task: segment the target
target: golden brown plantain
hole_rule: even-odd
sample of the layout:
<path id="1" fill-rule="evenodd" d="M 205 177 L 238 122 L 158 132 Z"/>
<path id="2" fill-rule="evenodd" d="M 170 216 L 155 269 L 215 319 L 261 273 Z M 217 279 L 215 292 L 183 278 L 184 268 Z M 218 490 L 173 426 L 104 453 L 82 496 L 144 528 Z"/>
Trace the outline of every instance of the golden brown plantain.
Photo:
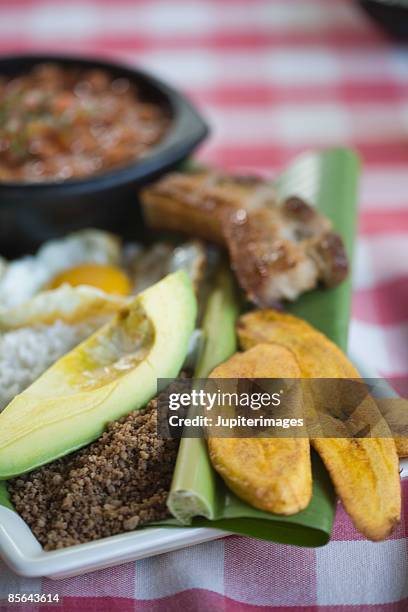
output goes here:
<path id="1" fill-rule="evenodd" d="M 221 438 L 209 437 L 208 442 L 209 453 L 213 466 L 236 495 L 257 508 L 279 514 L 291 515 L 303 509 L 310 503 L 312 491 L 312 483 L 309 440 L 305 437 L 297 438 Z M 261 344 L 243 353 L 237 353 L 211 373 L 210 378 L 298 378 L 301 374 L 291 352 L 277 345 Z"/>
<path id="2" fill-rule="evenodd" d="M 358 439 L 338 438 L 319 438 L 312 441 L 314 447 L 322 459 L 331 477 L 338 495 L 357 529 L 368 538 L 374 541 L 383 540 L 390 534 L 400 519 L 400 509 L 401 505 L 400 492 L 399 463 L 393 438 L 362 438 Z"/>
<path id="3" fill-rule="evenodd" d="M 400 518 L 401 497 L 398 458 L 395 444 L 387 425 L 378 412 L 377 429 L 385 438 L 314 438 L 312 443 L 326 465 L 338 494 L 357 529 L 371 540 L 381 540 L 388 536 Z M 238 323 L 238 335 L 243 348 L 249 348 L 265 342 L 277 343 L 293 352 L 299 365 L 302 378 L 340 378 L 355 379 L 360 377 L 358 372 L 336 345 L 306 322 L 290 315 L 271 310 L 251 312 L 242 316 Z M 370 412 L 376 409 L 370 405 Z"/>
<path id="4" fill-rule="evenodd" d="M 237 331 L 241 347 L 245 350 L 262 342 L 269 342 L 276 343 L 291 350 L 301 364 L 301 368 L 307 377 L 316 378 L 349 378 L 353 379 L 360 378 L 360 375 L 340 349 L 324 335 L 305 321 L 292 315 L 271 309 L 252 311 L 240 317 L 237 324 Z"/>
<path id="5" fill-rule="evenodd" d="M 376 400 L 380 410 L 387 422 L 393 434 L 397 450 L 399 457 L 408 457 L 408 400 L 405 398 L 395 397 L 387 398 Z"/>
<path id="6" fill-rule="evenodd" d="M 399 457 L 404 458 L 408 457 L 408 439 L 398 436 L 394 436 L 394 439 L 397 451 Z"/>

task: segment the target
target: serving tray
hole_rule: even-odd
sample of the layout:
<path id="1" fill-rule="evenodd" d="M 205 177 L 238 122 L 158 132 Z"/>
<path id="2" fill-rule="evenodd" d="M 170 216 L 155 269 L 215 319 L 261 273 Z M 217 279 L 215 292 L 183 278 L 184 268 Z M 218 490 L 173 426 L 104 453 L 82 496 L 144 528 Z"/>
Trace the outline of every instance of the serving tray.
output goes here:
<path id="1" fill-rule="evenodd" d="M 23 520 L 13 510 L 6 507 L 7 503 L 0 482 L 0 555 L 14 572 L 26 576 L 46 576 L 52 578 L 60 578 L 75 575 L 166 552 L 224 536 L 233 531 L 259 537 L 259 531 L 254 530 L 244 531 L 236 526 L 228 532 L 213 528 L 209 520 L 204 526 L 182 528 L 176 527 L 151 527 L 52 552 L 45 552 Z M 295 160 L 276 180 L 277 190 L 281 196 L 299 195 L 315 205 L 332 219 L 335 227 L 342 235 L 351 260 L 356 218 L 355 207 L 358 172 L 358 160 L 352 151 L 345 149 L 333 149 L 322 152 L 306 154 Z M 290 309 L 293 313 L 306 319 L 326 334 L 342 348 L 346 349 L 351 293 L 350 277 L 338 287 L 328 290 L 316 290 L 301 297 Z M 326 513 L 315 517 L 310 526 L 326 533 L 326 538 L 313 544 L 320 545 L 329 539 L 334 512 L 334 500 Z M 296 528 L 296 517 L 292 517 L 293 529 L 289 520 L 286 530 L 292 535 L 285 542 L 300 545 L 309 545 Z M 279 536 L 279 524 L 271 522 L 268 530 L 269 540 L 284 541 Z M 366 373 L 362 364 L 354 362 L 362 374 L 373 378 L 372 373 Z"/>

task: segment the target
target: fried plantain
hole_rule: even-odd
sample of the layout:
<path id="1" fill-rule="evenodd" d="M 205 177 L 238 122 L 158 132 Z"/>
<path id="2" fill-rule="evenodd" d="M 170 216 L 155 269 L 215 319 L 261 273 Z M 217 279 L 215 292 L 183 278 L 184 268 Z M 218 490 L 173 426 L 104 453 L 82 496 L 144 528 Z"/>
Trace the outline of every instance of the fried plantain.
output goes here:
<path id="1" fill-rule="evenodd" d="M 406 398 L 394 397 L 387 397 L 377 400 L 377 403 L 382 414 L 386 420 L 393 434 L 397 450 L 399 457 L 408 457 L 408 401 Z"/>
<path id="2" fill-rule="evenodd" d="M 381 540 L 388 536 L 400 518 L 401 496 L 398 458 L 395 443 L 385 421 L 377 409 L 375 433 L 384 437 L 351 439 L 347 438 L 313 438 L 312 443 L 324 462 L 338 494 L 357 529 L 371 540 Z M 292 352 L 296 358 L 303 378 L 338 378 L 355 379 L 360 378 L 359 373 L 336 345 L 306 322 L 293 316 L 271 310 L 249 312 L 242 316 L 238 323 L 238 333 L 242 348 L 247 349 L 263 342 L 276 343 Z M 371 403 L 368 408 L 371 413 L 376 409 Z"/>
<path id="3" fill-rule="evenodd" d="M 208 437 L 209 453 L 213 466 L 229 487 L 236 495 L 257 508 L 279 514 L 290 515 L 306 508 L 310 501 L 312 492 L 312 482 L 309 441 L 306 437 L 292 438 L 222 438 Z M 261 344 L 243 353 L 237 353 L 212 371 L 210 378 L 299 378 L 300 371 L 291 352 L 281 346 L 270 344 Z M 301 401 L 296 404 L 301 410 Z"/>
<path id="4" fill-rule="evenodd" d="M 394 436 L 394 439 L 397 451 L 399 457 L 404 458 L 408 457 L 408 442 L 407 438 L 404 438 L 397 435 L 398 436 Z"/>

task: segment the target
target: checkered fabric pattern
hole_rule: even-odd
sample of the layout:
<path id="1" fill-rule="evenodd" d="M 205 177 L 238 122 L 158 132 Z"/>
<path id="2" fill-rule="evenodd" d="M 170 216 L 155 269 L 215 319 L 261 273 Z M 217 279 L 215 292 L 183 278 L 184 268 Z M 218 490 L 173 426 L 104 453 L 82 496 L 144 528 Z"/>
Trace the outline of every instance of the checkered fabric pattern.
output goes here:
<path id="1" fill-rule="evenodd" d="M 408 49 L 390 43 L 355 4 L 347 0 L 139 0 L 0 0 L 0 52 L 31 50 L 60 50 L 97 54 L 144 66 L 187 92 L 212 124 L 212 136 L 200 152 L 200 159 L 223 167 L 273 173 L 302 150 L 335 144 L 356 146 L 364 160 L 358 241 L 355 264 L 351 351 L 388 378 L 408 377 Z M 354 529 L 342 508 L 338 509 L 332 542 L 321 549 L 300 549 L 236 536 L 55 583 L 46 579 L 22 579 L 12 574 L 0 561 L 0 599 L 9 592 L 57 592 L 64 597 L 64 609 L 80 611 L 213 611 L 298 610 L 394 612 L 408 610 L 407 545 L 408 483 L 403 483 L 405 502 L 402 524 L 390 540 L 374 544 L 363 539 Z"/>

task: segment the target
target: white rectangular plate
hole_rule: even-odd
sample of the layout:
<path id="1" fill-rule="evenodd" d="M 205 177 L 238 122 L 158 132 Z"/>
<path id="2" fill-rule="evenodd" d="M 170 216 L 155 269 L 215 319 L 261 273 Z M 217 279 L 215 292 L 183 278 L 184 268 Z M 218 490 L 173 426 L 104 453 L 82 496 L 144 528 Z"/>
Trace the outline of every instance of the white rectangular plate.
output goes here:
<path id="1" fill-rule="evenodd" d="M 14 512 L 5 508 L 0 508 L 0 553 L 7 565 L 17 574 L 28 577 L 37 577 L 46 576 L 53 579 L 58 579 L 77 575 L 160 554 L 225 536 L 225 532 L 216 529 L 200 528 L 151 528 L 118 535 L 93 542 L 70 547 L 56 551 L 45 552 L 24 521 Z"/>
<path id="2" fill-rule="evenodd" d="M 17 574 L 29 577 L 39 577 L 46 576 L 53 579 L 57 579 L 82 574 L 127 562 L 152 556 L 222 537 L 229 534 L 221 530 L 205 528 L 150 528 L 122 534 L 92 542 L 50 552 L 45 552 L 27 525 L 18 514 L 0 506 L 0 555 L 9 567 Z M 377 378 L 376 374 L 370 371 L 357 359 L 352 359 L 362 375 L 367 378 Z M 408 477 L 408 458 L 401 461 L 401 477 Z"/>

